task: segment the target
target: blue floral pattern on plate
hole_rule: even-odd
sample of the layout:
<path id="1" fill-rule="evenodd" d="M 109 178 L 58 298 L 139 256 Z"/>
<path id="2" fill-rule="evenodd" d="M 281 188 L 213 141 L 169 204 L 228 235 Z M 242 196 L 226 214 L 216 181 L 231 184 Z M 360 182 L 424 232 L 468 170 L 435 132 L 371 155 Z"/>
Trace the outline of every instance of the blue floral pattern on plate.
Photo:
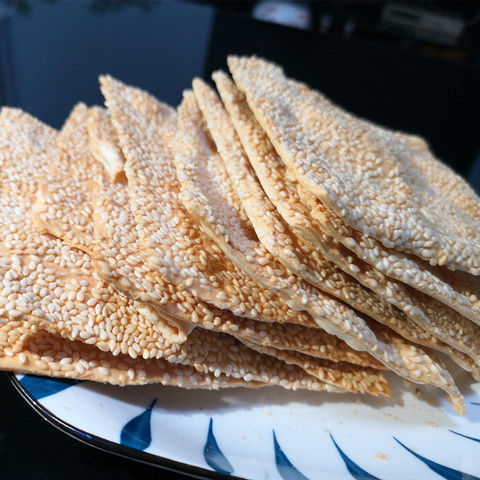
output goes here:
<path id="1" fill-rule="evenodd" d="M 197 468 L 207 478 L 227 478 L 294 480 L 313 480 L 317 478 L 367 480 L 394 479 L 431 480 L 442 478 L 449 480 L 480 480 L 480 464 L 476 462 L 480 440 L 477 435 L 480 418 L 478 401 L 469 401 L 469 414 L 465 417 L 458 416 L 448 407 L 441 404 L 431 408 L 412 396 L 405 396 L 405 405 L 392 403 L 387 408 L 397 413 L 381 412 L 386 409 L 377 399 L 360 401 L 354 395 L 338 402 L 339 396 L 323 396 L 324 402 L 317 402 L 314 394 L 302 394 L 305 404 L 291 392 L 282 394 L 287 398 L 284 406 L 277 393 L 257 399 L 254 392 L 240 390 L 221 392 L 188 392 L 166 387 L 119 388 L 83 382 L 25 375 L 16 377 L 23 393 L 68 427 L 70 432 L 81 432 L 84 440 L 96 436 L 123 447 L 135 458 L 143 451 L 162 460 L 167 459 Z M 365 422 L 358 418 L 352 406 L 358 405 L 371 419 Z M 429 415 L 436 415 L 443 424 L 432 429 L 434 422 L 428 421 Z M 253 406 L 229 407 L 225 405 L 242 401 Z M 474 385 L 478 392 L 468 400 L 480 398 L 480 385 Z M 108 427 L 98 422 L 98 418 L 108 418 Z M 426 412 L 423 418 L 416 410 L 423 406 Z M 333 428 L 320 430 L 321 423 Z M 390 456 L 383 454 L 379 450 L 389 450 Z M 273 415 L 266 407 L 275 409 Z M 89 407 L 80 409 L 84 402 Z M 254 462 L 249 468 L 247 460 Z M 321 417 L 323 411 L 328 420 Z"/>
<path id="2" fill-rule="evenodd" d="M 66 379 L 59 379 L 30 375 L 26 375 L 21 378 L 20 382 L 25 389 L 37 400 L 39 400 L 50 395 L 57 393 L 80 382 L 78 380 Z"/>
<path id="3" fill-rule="evenodd" d="M 209 466 L 217 472 L 222 473 L 226 475 L 231 475 L 234 471 L 233 467 L 225 456 L 220 449 L 218 445 L 215 437 L 213 431 L 213 420 L 214 419 L 210 418 L 208 432 L 206 442 L 203 450 L 203 454 L 206 462 Z"/>
<path id="4" fill-rule="evenodd" d="M 295 468 L 286 455 L 278 443 L 275 433 L 273 430 L 273 440 L 275 456 L 275 462 L 279 473 L 283 480 L 308 480 L 308 478 L 306 477 Z"/>
<path id="5" fill-rule="evenodd" d="M 396 438 L 393 439 L 409 452 L 428 466 L 432 470 L 439 475 L 448 480 L 480 480 L 480 478 L 469 474 L 464 473 L 454 469 L 450 468 L 428 459 L 420 455 L 405 445 Z"/>
<path id="6" fill-rule="evenodd" d="M 120 444 L 139 450 L 144 450 L 150 446 L 152 440 L 151 431 L 151 412 L 157 400 L 155 398 L 143 412 L 126 423 L 121 430 L 120 437 Z"/>

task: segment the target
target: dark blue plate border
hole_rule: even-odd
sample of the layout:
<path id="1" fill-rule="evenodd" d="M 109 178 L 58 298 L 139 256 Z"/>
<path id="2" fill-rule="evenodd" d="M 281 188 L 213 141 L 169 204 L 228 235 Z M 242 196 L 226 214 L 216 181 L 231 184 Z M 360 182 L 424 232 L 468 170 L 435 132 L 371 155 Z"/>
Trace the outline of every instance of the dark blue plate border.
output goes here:
<path id="1" fill-rule="evenodd" d="M 227 475 L 170 459 L 148 453 L 107 440 L 79 429 L 64 421 L 44 407 L 30 395 L 28 391 L 24 388 L 13 373 L 9 373 L 8 376 L 13 385 L 20 394 L 27 402 L 42 418 L 61 431 L 89 446 L 120 456 L 133 460 L 171 471 L 188 475 L 193 478 L 211 480 L 224 480 L 228 479 L 237 480 L 247 480 L 242 477 Z"/>

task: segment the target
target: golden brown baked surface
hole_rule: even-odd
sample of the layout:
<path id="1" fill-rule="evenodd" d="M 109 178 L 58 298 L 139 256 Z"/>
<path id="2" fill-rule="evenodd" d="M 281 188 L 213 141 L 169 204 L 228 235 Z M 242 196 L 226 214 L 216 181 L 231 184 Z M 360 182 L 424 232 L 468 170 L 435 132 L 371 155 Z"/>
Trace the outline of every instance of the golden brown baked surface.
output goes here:
<path id="1" fill-rule="evenodd" d="M 385 369 L 412 381 L 444 389 L 457 412 L 465 413 L 464 401 L 453 380 L 457 371 L 441 358 L 445 354 L 476 379 L 480 379 L 480 200 L 462 179 L 434 157 L 423 140 L 413 135 L 391 131 L 349 114 L 306 85 L 288 78 L 281 68 L 258 57 L 228 57 L 232 78 L 220 71 L 212 75 L 218 92 L 197 78 L 176 111 L 144 91 L 105 75 L 99 79 L 107 108 L 76 105 L 59 133 L 18 109 L 2 108 L 0 121 L 0 369 L 126 385 L 160 383 L 188 388 L 261 387 L 275 384 L 291 389 L 390 395 Z"/>

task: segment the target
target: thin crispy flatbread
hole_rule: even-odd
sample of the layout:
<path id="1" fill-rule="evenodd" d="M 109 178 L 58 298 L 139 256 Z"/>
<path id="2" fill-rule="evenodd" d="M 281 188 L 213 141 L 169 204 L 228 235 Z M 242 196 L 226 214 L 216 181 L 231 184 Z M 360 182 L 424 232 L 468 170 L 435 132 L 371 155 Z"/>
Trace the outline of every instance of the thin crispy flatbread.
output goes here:
<path id="1" fill-rule="evenodd" d="M 2 252 L 1 268 L 3 280 L 0 293 L 1 313 L 13 319 L 21 315 L 32 315 L 41 319 L 61 334 L 68 335 L 73 340 L 78 337 L 88 344 L 95 344 L 102 350 L 116 349 L 133 357 L 155 349 L 165 349 L 174 343 L 160 333 L 133 308 L 132 302 L 124 298 L 94 275 L 89 256 L 80 251 L 69 247 L 56 238 L 37 234 L 30 220 L 30 207 L 42 176 L 48 173 L 47 167 L 56 154 L 57 132 L 26 114 L 14 109 L 3 109 L 0 117 L 1 127 L 1 141 L 0 161 L 2 176 L 0 201 L 2 205 L 2 222 L 10 228 L 2 231 L 0 248 Z M 13 147 L 9 138 L 17 138 Z M 17 170 L 22 172 L 22 177 L 14 175 Z M 130 321 L 126 326 L 125 317 Z"/>
<path id="2" fill-rule="evenodd" d="M 173 364 L 179 364 L 193 367 L 201 373 L 213 372 L 217 375 L 221 374 L 247 382 L 254 381 L 274 385 L 280 385 L 288 389 L 303 388 L 318 390 L 325 389 L 317 383 L 324 381 L 320 378 L 309 378 L 311 373 L 300 367 L 292 369 L 280 359 L 259 353 L 247 347 L 231 336 L 202 329 L 194 329 L 181 345 L 172 344 L 167 348 L 163 347 L 158 349 L 161 355 L 151 358 L 162 358 Z M 30 322 L 54 335 L 60 334 L 65 339 L 72 340 L 72 334 L 67 330 L 60 330 L 57 325 L 42 319 L 30 317 Z M 343 382 L 335 378 L 338 384 L 335 388 L 343 392 Z M 136 352 L 128 351 L 128 356 L 133 359 L 137 358 Z M 115 356 L 119 353 L 110 346 L 109 353 Z M 79 342 L 87 343 L 82 336 L 80 331 Z M 124 315 L 123 319 L 128 321 L 129 317 Z M 328 386 L 333 386 L 333 382 L 329 382 Z"/>
<path id="3" fill-rule="evenodd" d="M 124 355 L 113 356 L 94 347 L 78 341 L 70 341 L 42 330 L 26 319 L 13 321 L 0 325 L 0 369 L 23 373 L 92 381 L 117 385 L 140 385 L 158 383 L 185 388 L 195 388 L 212 389 L 238 387 L 257 388 L 269 385 L 262 382 L 247 382 L 215 372 L 201 373 L 192 367 L 169 363 L 162 359 L 145 360 L 132 358 Z"/>
<path id="4" fill-rule="evenodd" d="M 296 188 L 296 183 L 287 178 L 286 169 L 267 136 L 256 120 L 249 108 L 244 95 L 224 73 L 217 72 L 213 76 L 226 109 L 265 193 L 283 219 L 296 234 L 318 249 L 317 255 L 320 259 L 324 256 L 373 290 L 363 290 L 358 294 L 348 295 L 346 302 L 388 326 L 404 337 L 422 345 L 439 350 L 447 354 L 460 365 L 477 376 L 475 364 L 467 355 L 454 349 L 427 332 L 402 312 L 381 298 L 383 296 L 388 298 L 387 292 L 389 280 L 371 272 L 371 268 L 363 262 L 353 263 L 350 259 L 354 254 L 340 246 L 336 240 L 325 233 L 321 224 L 310 215 L 310 211 L 301 201 Z M 407 301 L 412 297 L 406 297 L 403 301 L 397 300 L 397 304 L 405 308 L 413 303 Z M 246 181 L 245 176 L 239 175 L 238 181 Z M 261 212 L 257 202 L 254 207 Z M 249 174 L 249 183 L 254 181 Z M 379 292 L 380 296 L 375 295 L 373 291 Z M 400 293 L 404 290 L 401 286 Z M 365 301 L 366 296 L 370 301 Z"/>
<path id="5" fill-rule="evenodd" d="M 36 233 L 30 220 L 29 210 L 36 189 L 33 180 L 40 181 L 37 171 L 42 171 L 41 161 L 56 156 L 56 132 L 28 115 L 16 110 L 4 109 L 0 117 L 0 164 L 5 175 L 0 186 L 1 221 L 12 227 L 0 237 L 2 260 L 0 268 L 4 278 L 0 301 L 5 313 L 14 318 L 26 316 L 37 325 L 51 333 L 92 345 L 103 351 L 110 351 L 113 355 L 127 354 L 134 359 L 147 353 L 152 357 L 155 350 L 170 362 L 189 365 L 202 372 L 211 371 L 249 381 L 258 381 L 282 385 L 288 388 L 302 388 L 323 389 L 330 388 L 312 377 L 299 367 L 292 368 L 281 361 L 252 351 L 232 337 L 199 329 L 193 332 L 182 345 L 166 345 L 165 339 L 130 305 L 130 301 L 95 277 L 88 255 L 63 243 L 57 238 Z M 28 179 L 25 183 L 7 173 L 20 167 Z M 15 147 L 11 148 L 3 138 L 16 137 Z"/>
<path id="6" fill-rule="evenodd" d="M 313 196 L 311 196 L 318 222 L 321 223 L 323 229 L 365 261 L 387 276 L 409 285 L 413 288 L 439 301 L 467 318 L 480 325 L 480 278 L 461 271 L 452 271 L 444 267 L 430 265 L 426 262 L 411 255 L 407 255 L 385 247 L 382 243 L 375 239 L 363 236 L 344 222 L 339 216 Z M 448 310 L 439 305 L 440 309 Z M 305 192 L 305 196 L 311 193 Z"/>
<path id="7" fill-rule="evenodd" d="M 55 188 L 55 199 L 48 197 L 44 195 L 42 199 L 46 205 L 56 202 L 57 210 L 63 214 L 62 219 L 67 226 L 79 222 L 84 225 L 88 224 L 88 217 L 81 222 L 78 216 L 71 218 L 71 211 L 62 212 L 62 204 L 68 201 L 67 196 L 75 197 L 78 201 L 76 206 L 81 207 L 81 199 L 86 196 L 88 185 L 85 185 L 86 181 L 83 180 L 84 185 L 77 181 L 75 181 L 76 175 L 76 170 L 83 170 L 88 169 L 92 162 L 86 161 L 88 154 L 86 139 L 80 137 L 80 133 L 84 124 L 84 118 L 85 112 L 84 108 L 80 107 L 76 110 L 80 110 L 78 114 L 73 114 L 62 135 L 70 135 L 72 131 L 72 124 L 77 127 L 75 130 L 76 138 L 76 142 L 68 142 L 68 136 L 66 143 L 69 143 L 70 147 L 69 152 L 72 169 L 67 176 L 63 176 L 57 179 L 59 188 Z M 202 331 L 194 331 L 181 347 L 177 348 L 170 347 L 164 351 L 159 347 L 156 353 L 157 356 L 165 356 L 170 362 L 176 362 L 179 358 L 184 363 L 194 362 L 197 369 L 203 362 L 206 366 L 210 365 L 202 356 L 209 352 L 210 357 L 216 353 L 215 348 L 220 352 L 224 352 L 231 351 L 230 344 L 233 341 L 223 336 L 214 334 L 210 335 L 206 332 Z M 263 338 L 259 337 L 263 343 L 268 342 L 272 337 L 276 338 L 280 332 L 275 332 L 275 329 L 257 329 L 253 322 L 247 320 L 247 325 L 242 324 L 240 320 L 236 324 L 226 315 L 229 321 L 215 327 L 215 321 L 221 319 L 217 315 L 213 323 L 213 329 L 227 331 L 238 336 L 244 335 L 248 338 L 256 338 L 261 332 L 266 330 L 267 335 Z M 112 216 L 110 211 L 108 216 L 99 223 L 103 225 L 110 225 L 115 218 L 125 219 L 129 215 L 128 204 L 126 204 L 124 210 L 120 211 L 117 216 Z M 118 245 L 121 249 L 125 247 L 133 246 L 136 242 L 129 242 L 127 237 L 120 235 L 123 240 L 119 245 L 117 237 L 119 233 L 117 230 L 110 238 L 110 242 Z M 97 253 L 92 239 L 85 236 L 82 246 L 92 252 Z M 288 347 L 289 339 L 293 344 L 293 337 L 290 333 L 279 346 Z M 112 352 L 117 353 L 120 346 L 111 341 L 109 343 Z M 112 198 L 114 204 L 117 208 L 121 205 L 118 196 Z M 227 360 L 231 360 L 235 368 L 235 356 L 231 352 Z M 56 226 L 56 216 L 50 220 L 49 226 Z M 215 357 L 212 361 L 214 365 L 221 364 L 220 359 Z M 138 311 L 142 314 L 147 306 L 144 306 L 140 309 L 137 304 Z M 135 231 L 135 225 L 131 225 L 126 231 Z M 120 259 L 116 254 L 113 259 L 118 263 Z M 69 337 L 69 332 L 62 331 L 62 334 Z M 173 312 L 180 316 L 179 312 L 172 307 Z M 64 165 L 60 158 L 60 164 L 68 169 L 68 165 Z M 243 356 L 241 360 L 247 355 L 245 352 L 240 352 Z M 195 303 L 191 298 L 189 306 Z M 320 342 L 318 344 L 319 349 L 323 346 Z M 249 355 L 255 357 L 252 352 L 248 352 Z M 108 134 L 108 130 L 104 135 L 105 139 Z M 125 262 L 131 266 L 133 262 Z M 41 325 L 47 329 L 49 325 Z M 137 355 L 132 350 L 131 355 Z M 276 378 L 278 373 L 271 376 Z M 228 370 L 228 366 L 224 365 L 224 368 Z M 354 356 L 352 350 L 350 357 Z M 234 331 L 231 327 L 237 327 Z M 51 331 L 56 332 L 55 327 Z M 318 341 L 318 335 L 314 336 Z M 159 286 L 157 281 L 155 287 Z M 329 347 L 332 345 L 328 344 L 325 346 Z M 84 138 L 87 132 L 84 131 Z M 331 349 L 327 349 L 327 354 L 330 350 Z M 113 140 L 109 144 L 113 144 Z M 109 254 L 113 253 L 109 250 Z M 151 275 L 147 279 L 151 279 Z M 186 319 L 190 319 L 187 315 Z M 322 353 L 321 349 L 318 353 Z M 235 374 L 235 370 L 231 374 Z"/>
<path id="8" fill-rule="evenodd" d="M 157 272 L 152 271 L 140 261 L 142 252 L 130 207 L 126 184 L 112 184 L 104 175 L 96 180 L 92 194 L 94 231 L 96 238 L 90 247 L 94 252 L 95 260 L 105 274 L 105 278 L 126 294 L 155 301 L 155 297 L 145 297 L 153 291 L 158 292 L 161 286 L 171 297 L 162 297 L 162 315 L 206 328 L 230 334 L 240 338 L 245 338 L 260 345 L 273 347 L 277 349 L 298 351 L 318 358 L 322 358 L 378 368 L 386 368 L 367 353 L 353 350 L 340 340 L 319 329 L 310 328 L 299 325 L 270 324 L 237 317 L 227 311 L 223 311 L 194 298 L 187 292 L 178 290 L 174 285 L 165 283 Z M 109 145 L 116 145 L 117 141 L 116 134 L 105 124 L 105 131 L 98 133 Z M 109 117 L 104 113 L 102 121 L 110 123 Z M 182 304 L 174 309 L 168 306 Z M 96 158 L 102 163 L 102 158 Z"/>
<path id="9" fill-rule="evenodd" d="M 201 109 L 212 127 L 210 129 L 215 138 L 233 185 L 241 199 L 259 239 L 270 252 L 292 271 L 318 288 L 339 298 L 359 310 L 395 330 L 411 331 L 409 337 L 427 335 L 400 312 L 367 289 L 328 260 L 319 252 L 315 251 L 309 243 L 293 234 L 280 216 L 275 207 L 267 197 L 251 167 L 227 115 L 215 94 L 204 84 L 198 81 L 194 85 L 194 90 Z M 267 138 L 259 138 L 263 133 L 251 114 L 247 118 L 244 110 L 248 108 L 244 99 L 225 74 L 215 73 L 214 77 L 225 104 L 236 123 L 237 129 L 243 133 L 243 143 L 249 144 L 248 154 L 256 159 L 257 164 L 268 161 L 264 158 L 274 154 L 272 145 Z M 268 179 L 274 187 L 283 184 L 280 174 L 272 168 L 268 173 Z M 276 164 L 277 170 L 284 167 Z M 290 198 L 282 200 L 289 203 Z"/>
<path id="10" fill-rule="evenodd" d="M 40 329 L 27 320 L 16 320 L 0 326 L 0 369 L 21 373 L 92 381 L 117 385 L 140 385 L 156 383 L 185 388 L 212 389 L 240 387 L 257 388 L 267 385 L 260 382 L 249 382 L 213 373 L 201 373 L 193 367 L 170 363 L 162 359 L 145 360 L 132 358 L 125 355 L 114 356 L 109 353 L 100 351 L 94 346 L 77 341 L 70 341 Z"/>
<path id="11" fill-rule="evenodd" d="M 90 197 L 95 178 L 102 175 L 103 168 L 89 153 L 89 140 L 87 129 L 89 111 L 85 105 L 79 103 L 71 113 L 58 137 L 58 157 L 52 150 L 52 157 L 45 168 L 45 174 L 38 177 L 40 187 L 32 211 L 31 219 L 37 231 L 41 233 L 47 233 L 63 240 L 69 245 L 94 256 L 92 244 L 94 237 Z M 141 317 L 148 318 L 147 324 L 151 329 L 159 331 L 160 336 L 170 343 L 179 343 L 186 339 L 189 329 L 179 322 L 175 322 L 169 316 L 163 316 L 152 306 L 127 300 L 123 296 L 119 303 L 128 305 L 129 310 L 138 312 L 133 321 L 138 317 L 140 322 L 140 329 L 136 334 L 140 336 L 144 333 Z M 114 301 L 118 294 L 110 287 L 110 292 Z M 98 288 L 104 288 L 99 281 Z M 142 351 L 146 356 L 149 352 Z"/>
<path id="12" fill-rule="evenodd" d="M 87 201 L 93 178 L 102 171 L 101 165 L 93 159 L 85 162 L 85 168 L 80 168 L 79 158 L 88 148 L 87 122 L 89 117 L 89 111 L 86 105 L 79 103 L 73 109 L 66 121 L 59 135 L 58 142 L 58 158 L 52 156 L 48 164 L 39 189 L 32 213 L 33 222 L 38 231 L 42 233 L 48 233 L 62 239 L 69 245 L 89 253 L 88 246 L 93 236 L 93 226 L 90 220 L 92 211 L 91 204 Z"/>
<path id="13" fill-rule="evenodd" d="M 246 93 L 248 102 L 256 117 L 269 136 L 283 160 L 293 171 L 297 179 L 309 191 L 327 205 L 349 225 L 367 236 L 375 238 L 389 248 L 415 255 L 434 264 L 446 265 L 475 274 L 480 274 L 480 201 L 471 188 L 448 168 L 431 157 L 429 164 L 415 163 L 412 159 L 417 153 L 390 132 L 358 119 L 336 107 L 319 94 L 299 83 L 287 79 L 281 68 L 255 57 L 229 57 L 229 67 L 239 88 Z"/>
<path id="14" fill-rule="evenodd" d="M 230 334 L 263 345 L 280 349 L 297 351 L 321 358 L 325 358 L 335 361 L 345 361 L 365 366 L 381 367 L 380 363 L 367 354 L 353 350 L 340 340 L 320 330 L 292 324 L 282 324 L 261 322 L 234 316 L 231 312 L 219 309 L 193 297 L 189 292 L 180 290 L 171 283 L 165 289 L 166 301 L 162 305 L 162 313 L 167 313 L 193 325 Z M 141 250 L 133 216 L 129 209 L 128 191 L 125 184 L 113 184 L 104 178 L 99 181 L 93 193 L 94 212 L 93 216 L 98 243 L 98 253 L 95 259 L 104 275 L 123 292 L 135 295 L 137 289 L 141 298 L 146 299 L 145 295 L 159 287 L 158 273 L 150 271 L 143 263 L 134 260 L 141 257 Z M 128 282 L 127 288 L 123 285 Z"/>
<path id="15" fill-rule="evenodd" d="M 44 216 L 48 221 L 43 222 L 55 232 L 71 226 L 86 226 L 91 229 L 87 218 L 92 209 L 87 209 L 72 218 L 73 208 L 62 211 L 63 206 L 68 203 L 68 198 L 76 198 L 76 205 L 80 211 L 89 185 L 85 179 L 76 180 L 77 170 L 88 170 L 93 162 L 81 161 L 89 155 L 86 140 L 86 131 L 83 132 L 85 138 L 81 138 L 82 128 L 85 124 L 86 108 L 80 105 L 73 113 L 62 134 L 65 138 L 64 143 L 70 146 L 68 153 L 72 171 L 67 175 L 62 175 L 58 178 L 52 196 L 48 196 L 43 191 L 42 200 L 42 205 L 56 204 L 56 211 L 62 214 L 63 225 L 58 228 L 57 215 L 49 216 L 50 212 L 47 210 Z M 182 347 L 176 348 L 169 344 L 164 344 L 156 341 L 154 345 L 147 341 L 149 337 L 145 338 L 143 325 L 136 320 L 139 315 L 131 308 L 120 318 L 123 322 L 129 320 L 126 331 L 134 335 L 138 335 L 146 344 L 141 351 L 137 344 L 129 346 L 124 342 L 117 342 L 118 337 L 108 339 L 108 349 L 115 354 L 126 353 L 135 358 L 139 354 L 146 358 L 157 357 L 164 357 L 173 362 L 180 358 L 185 363 L 194 362 L 197 368 L 203 361 L 198 352 L 204 352 L 207 346 L 210 345 L 210 352 L 215 352 L 215 346 L 224 352 L 228 351 L 229 339 L 207 334 L 207 332 L 195 332 Z M 75 332 L 68 327 L 62 328 L 46 323 L 41 323 L 43 327 L 54 333 L 58 332 L 68 338 L 72 339 Z M 146 304 L 140 307 L 136 304 L 137 310 L 140 315 L 144 314 L 147 309 L 154 318 L 155 324 L 163 334 L 165 326 Z M 83 248 L 93 251 L 91 234 L 88 232 L 81 236 Z M 80 336 L 86 336 L 89 330 L 88 325 L 79 324 Z M 68 168 L 60 157 L 59 163 L 63 167 Z M 70 140 L 70 136 L 75 132 L 75 141 Z M 222 341 L 227 342 L 223 349 L 220 345 Z M 48 188 L 52 185 L 51 178 L 47 177 L 49 179 Z M 73 237 L 69 237 L 72 242 L 77 240 Z M 117 328 L 123 326 L 119 322 Z M 195 347 L 197 345 L 203 346 L 201 348 Z"/>
<path id="16" fill-rule="evenodd" d="M 397 280 L 388 277 L 378 269 L 361 260 L 355 253 L 361 251 L 353 246 L 364 242 L 360 239 L 358 244 L 354 239 L 355 234 L 348 226 L 348 236 L 346 236 L 341 224 L 330 223 L 328 211 L 322 204 L 298 183 L 297 188 L 303 201 L 310 206 L 312 215 L 320 226 L 320 231 L 326 232 L 338 241 L 336 247 L 328 249 L 330 257 L 340 265 L 347 263 L 344 268 L 348 268 L 357 278 L 404 312 L 424 330 L 456 349 L 469 355 L 480 366 L 480 327 L 445 305 Z M 351 251 L 347 248 L 344 243 L 354 250 Z"/>
<path id="17" fill-rule="evenodd" d="M 238 196 L 256 234 L 261 243 L 269 253 L 287 269 L 319 289 L 339 298 L 345 302 L 368 314 L 377 310 L 379 320 L 383 319 L 389 307 L 380 302 L 374 303 L 376 299 L 356 281 L 316 252 L 307 242 L 292 233 L 264 192 L 249 162 L 239 138 L 229 117 L 216 93 L 205 83 L 196 78 L 192 84 L 195 96 L 228 173 L 233 188 Z M 219 73 L 215 78 L 218 83 L 229 81 Z"/>
<path id="18" fill-rule="evenodd" d="M 230 258 L 253 278 L 281 292 L 290 304 L 306 309 L 321 327 L 341 338 L 358 350 L 367 350 L 388 367 L 405 377 L 417 382 L 433 383 L 452 392 L 452 399 L 460 409 L 459 397 L 454 394 L 456 389 L 448 372 L 437 363 L 427 352 L 403 339 L 380 325 L 373 325 L 357 315 L 350 308 L 306 284 L 289 272 L 270 255 L 258 240 L 244 213 L 243 208 L 231 186 L 229 177 L 209 135 L 204 121 L 192 92 L 186 92 L 179 110 L 179 127 L 175 160 L 185 206 Z M 429 370 L 425 364 L 436 364 L 435 370 Z M 410 355 L 410 351 L 417 351 L 417 356 Z"/>
<path id="19" fill-rule="evenodd" d="M 368 393 L 375 396 L 381 395 L 386 397 L 390 397 L 390 392 L 386 381 L 383 375 L 377 370 L 369 368 L 359 368 L 351 364 L 326 360 L 322 360 L 316 359 L 298 352 L 286 351 L 279 351 L 270 347 L 260 346 L 254 343 L 241 339 L 242 343 L 252 349 L 265 354 L 270 355 L 292 365 L 297 365 L 313 376 L 332 386 L 337 387 L 339 386 L 352 393 Z"/>
<path id="20" fill-rule="evenodd" d="M 170 146 L 175 132 L 176 115 L 173 109 L 161 103 L 145 92 L 125 85 L 109 77 L 101 77 L 100 82 L 126 160 L 125 169 L 128 181 L 131 208 L 136 220 L 138 233 L 146 257 L 152 266 L 167 280 L 192 293 L 192 295 L 220 308 L 227 309 L 237 315 L 263 321 L 296 323 L 314 327 L 315 323 L 307 313 L 296 312 L 289 308 L 280 296 L 262 287 L 248 277 L 224 256 L 220 248 L 200 230 L 183 206 L 179 198 L 179 188 Z"/>
<path id="21" fill-rule="evenodd" d="M 129 122 L 127 126 L 125 123 L 125 119 L 123 119 L 121 114 L 127 112 L 131 114 L 129 110 L 131 107 L 128 100 L 132 99 L 128 97 L 133 93 L 128 91 L 128 88 L 124 88 L 124 92 L 120 90 L 114 98 L 115 106 L 112 112 L 112 117 L 117 130 L 121 144 L 124 139 L 123 148 L 124 154 L 127 160 L 125 166 L 127 177 L 129 182 L 130 200 L 132 207 L 135 202 L 132 198 L 132 188 L 131 181 L 135 185 L 139 185 L 143 188 L 150 186 L 145 181 L 145 171 L 142 171 L 141 165 L 143 161 L 147 162 L 148 158 L 142 157 L 135 157 L 133 162 L 132 160 L 132 153 L 138 154 L 138 152 L 132 152 L 131 148 L 124 147 L 130 143 L 128 142 L 133 142 L 138 135 L 144 132 L 144 129 L 137 131 L 131 127 L 135 122 Z M 141 112 L 141 108 L 150 106 L 155 108 L 155 103 L 145 95 L 146 104 L 138 101 L 138 97 L 142 95 L 142 93 L 137 91 L 137 96 L 133 100 L 137 102 L 133 104 L 137 106 L 138 111 Z M 137 221 L 137 227 L 139 226 L 138 222 L 139 222 L 138 218 L 140 217 L 140 222 L 145 222 L 144 211 L 137 210 L 137 214 L 135 215 L 135 208 L 132 208 Z M 166 181 L 166 179 L 160 177 L 159 172 L 160 168 L 152 169 L 152 176 L 158 175 L 159 184 Z M 122 136 L 121 131 L 126 128 L 130 129 L 130 134 L 134 138 L 127 138 L 128 135 Z M 142 200 L 142 202 L 151 198 L 152 193 L 159 195 L 163 190 L 158 191 L 151 191 L 150 194 L 146 192 L 148 198 Z M 152 143 L 150 138 L 149 144 L 146 138 L 145 143 L 141 143 L 142 147 L 144 148 Z M 109 98 L 113 98 L 112 93 L 107 91 L 106 96 L 108 104 Z M 158 131 L 162 132 L 162 125 L 157 123 L 156 128 L 160 127 Z M 347 384 L 351 384 L 352 380 L 343 380 L 343 383 Z M 336 378 L 335 381 L 339 384 L 336 386 L 341 386 L 341 380 Z M 160 122 L 161 116 L 157 116 L 156 122 Z M 239 332 L 234 334 L 240 338 L 241 338 Z M 278 350 L 272 349 L 270 353 L 274 353 Z M 284 355 L 285 350 L 281 350 L 280 353 Z M 136 119 L 141 118 L 141 116 L 137 114 Z M 349 374 L 345 372 L 345 377 L 349 377 Z M 113 86 L 120 87 L 120 83 Z M 166 133 L 165 136 L 168 137 L 169 133 Z M 141 232 L 144 230 L 136 228 Z M 157 164 L 160 164 L 157 157 Z M 148 116 L 145 120 L 149 121 Z M 112 108 L 110 104 L 108 108 Z M 378 377 L 378 373 L 374 374 Z M 218 324 L 217 328 L 221 326 Z M 315 360 L 311 359 L 313 363 Z M 252 338 L 255 338 L 254 334 Z M 137 165 L 140 164 L 140 167 Z M 161 135 L 159 135 L 160 139 Z"/>

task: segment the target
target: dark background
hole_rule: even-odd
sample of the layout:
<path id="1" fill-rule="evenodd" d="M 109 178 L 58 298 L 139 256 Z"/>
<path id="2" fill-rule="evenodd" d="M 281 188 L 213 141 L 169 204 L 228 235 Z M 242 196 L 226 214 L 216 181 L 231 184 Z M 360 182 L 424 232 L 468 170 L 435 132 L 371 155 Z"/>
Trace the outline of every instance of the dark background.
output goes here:
<path id="1" fill-rule="evenodd" d="M 73 105 L 80 100 L 92 105 L 102 103 L 96 76 L 107 72 L 124 81 L 145 88 L 172 105 L 177 105 L 195 75 L 208 79 L 214 68 L 225 68 L 225 56 L 230 53 L 255 53 L 282 64 L 289 74 L 321 90 L 339 104 L 357 114 L 392 128 L 420 134 L 428 140 L 436 154 L 461 174 L 468 175 L 474 186 L 480 185 L 480 165 L 474 162 L 480 152 L 480 51 L 479 47 L 480 2 L 401 2 L 400 6 L 414 6 L 421 15 L 436 14 L 463 22 L 462 33 L 452 41 L 440 32 L 386 25 L 382 19 L 392 2 L 324 2 L 303 3 L 312 19 L 306 31 L 251 19 L 255 2 L 151 2 L 143 0 L 30 1 L 26 0 L 0 1 L 0 104 L 19 106 L 56 127 L 60 127 Z M 17 393 L 2 373 L 0 377 L 0 480 L 83 479 L 184 478 L 93 449 L 61 433 L 38 416 Z"/>

